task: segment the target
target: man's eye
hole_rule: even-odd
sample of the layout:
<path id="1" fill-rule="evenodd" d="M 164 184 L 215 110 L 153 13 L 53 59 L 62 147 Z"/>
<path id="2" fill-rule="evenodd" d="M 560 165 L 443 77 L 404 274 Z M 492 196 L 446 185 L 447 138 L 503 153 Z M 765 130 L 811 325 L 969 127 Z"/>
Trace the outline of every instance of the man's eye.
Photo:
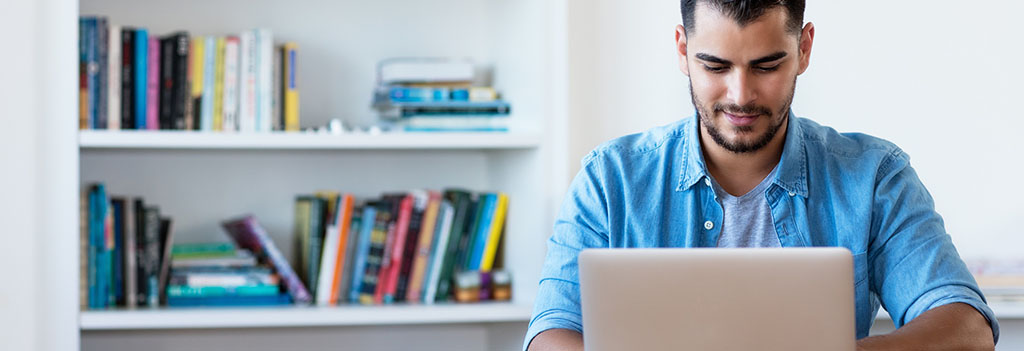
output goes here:
<path id="1" fill-rule="evenodd" d="M 727 68 L 728 67 L 722 66 L 712 66 L 704 65 L 705 70 L 712 73 L 719 73 L 724 72 Z"/>
<path id="2" fill-rule="evenodd" d="M 772 72 L 776 71 L 779 67 L 781 65 L 773 65 L 775 66 L 766 67 L 762 67 L 760 66 L 756 67 L 757 70 L 761 72 Z"/>

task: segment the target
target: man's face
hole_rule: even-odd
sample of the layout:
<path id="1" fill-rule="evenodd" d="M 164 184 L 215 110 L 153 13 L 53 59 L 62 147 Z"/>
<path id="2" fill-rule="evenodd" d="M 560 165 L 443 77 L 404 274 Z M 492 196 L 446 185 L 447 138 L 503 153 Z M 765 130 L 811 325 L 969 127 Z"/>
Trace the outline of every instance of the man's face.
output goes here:
<path id="1" fill-rule="evenodd" d="M 745 153 L 757 151 L 769 143 L 786 122 L 795 87 L 796 77 L 806 69 L 810 51 L 810 41 L 813 37 L 813 25 L 804 26 L 802 37 L 787 31 L 786 23 L 788 18 L 784 8 L 780 7 L 769 10 L 758 19 L 742 27 L 734 20 L 700 2 L 695 11 L 696 26 L 688 38 L 682 36 L 682 27 L 677 28 L 677 45 L 680 55 L 680 69 L 689 76 L 693 103 L 698 112 L 703 130 L 716 144 L 733 153 Z"/>

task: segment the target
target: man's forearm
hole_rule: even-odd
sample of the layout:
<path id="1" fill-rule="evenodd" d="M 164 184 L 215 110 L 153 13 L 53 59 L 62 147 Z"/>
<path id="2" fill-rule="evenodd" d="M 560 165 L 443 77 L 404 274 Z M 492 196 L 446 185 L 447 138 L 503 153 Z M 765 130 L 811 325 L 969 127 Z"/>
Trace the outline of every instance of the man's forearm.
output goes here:
<path id="1" fill-rule="evenodd" d="M 869 337 L 858 341 L 857 346 L 858 351 L 923 349 L 934 350 L 994 350 L 994 342 L 991 328 L 984 316 L 971 306 L 963 303 L 956 303 L 937 307 L 923 313 L 913 320 L 890 334 Z"/>
<path id="2" fill-rule="evenodd" d="M 528 351 L 583 351 L 583 341 L 582 334 L 574 330 L 564 329 L 550 329 L 536 335 L 529 345 Z"/>

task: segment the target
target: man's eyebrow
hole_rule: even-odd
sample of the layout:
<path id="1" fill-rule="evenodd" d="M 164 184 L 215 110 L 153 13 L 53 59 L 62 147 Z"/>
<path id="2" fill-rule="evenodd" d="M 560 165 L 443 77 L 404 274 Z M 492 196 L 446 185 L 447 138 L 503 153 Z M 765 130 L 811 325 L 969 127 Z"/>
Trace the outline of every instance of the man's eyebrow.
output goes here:
<path id="1" fill-rule="evenodd" d="M 769 62 L 775 61 L 783 58 L 787 56 L 786 52 L 781 51 L 750 61 L 750 65 L 756 65 Z M 730 65 L 733 63 L 731 61 L 720 58 L 716 56 L 704 53 L 698 53 L 694 56 L 701 60 L 723 65 Z"/>
<path id="2" fill-rule="evenodd" d="M 767 56 L 750 61 L 750 65 L 756 65 L 770 62 L 778 60 L 783 58 L 787 56 L 787 52 L 782 52 L 780 51 Z"/>

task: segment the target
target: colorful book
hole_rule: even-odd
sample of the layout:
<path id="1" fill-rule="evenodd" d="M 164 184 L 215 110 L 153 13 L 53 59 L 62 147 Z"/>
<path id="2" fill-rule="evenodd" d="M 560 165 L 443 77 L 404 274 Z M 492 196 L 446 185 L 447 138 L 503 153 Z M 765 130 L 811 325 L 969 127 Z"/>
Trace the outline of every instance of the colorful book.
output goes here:
<path id="1" fill-rule="evenodd" d="M 148 47 L 149 39 L 148 31 L 144 28 L 140 28 L 135 31 L 134 39 L 135 43 L 134 48 L 134 72 L 135 74 L 133 90 L 135 94 L 134 105 L 135 128 L 141 130 L 150 128 L 147 124 L 148 92 L 148 71 L 149 51 Z"/>
<path id="2" fill-rule="evenodd" d="M 368 305 L 376 302 L 378 280 L 384 260 L 385 247 L 392 218 L 392 214 L 391 201 L 383 201 L 376 203 L 377 209 L 376 218 L 370 238 L 370 245 L 364 266 L 365 268 L 362 281 L 360 285 L 360 294 L 358 300 L 360 304 Z"/>
<path id="3" fill-rule="evenodd" d="M 409 302 L 419 302 L 423 292 L 423 283 L 433 244 L 441 198 L 441 194 L 432 191 L 428 193 L 428 202 L 424 214 L 418 240 L 411 256 L 406 258 L 413 262 L 409 275 L 409 280 L 408 287 L 406 291 L 405 300 Z"/>
<path id="4" fill-rule="evenodd" d="M 371 245 L 371 240 L 372 233 L 375 228 L 377 213 L 377 208 L 371 204 L 367 204 L 363 209 L 361 216 L 361 221 L 354 251 L 354 258 L 351 270 L 351 280 L 348 292 L 349 302 L 359 302 L 365 271 Z"/>
<path id="5" fill-rule="evenodd" d="M 146 107 L 145 112 L 147 129 L 152 130 L 162 129 L 159 119 L 160 102 L 161 60 L 161 44 L 159 39 L 155 36 L 149 36 L 147 47 L 148 55 L 146 81 Z"/>
<path id="6" fill-rule="evenodd" d="M 482 261 L 486 247 L 490 232 L 491 224 L 494 220 L 494 216 L 497 200 L 497 195 L 489 193 L 484 195 L 483 206 L 481 212 L 481 219 L 475 230 L 470 253 L 469 263 L 467 267 L 468 270 L 480 270 Z"/>
<path id="7" fill-rule="evenodd" d="M 460 261 L 458 255 L 460 244 L 465 236 L 467 225 L 472 219 L 474 213 L 471 195 L 468 191 L 453 189 L 445 190 L 444 198 L 453 205 L 454 211 L 448 242 L 443 255 L 444 257 L 441 265 L 439 277 L 437 283 L 437 290 L 434 301 L 439 302 L 447 300 L 450 295 L 450 290 L 452 279 Z"/>
<path id="8" fill-rule="evenodd" d="M 403 282 L 402 269 L 405 264 L 407 247 L 411 243 L 409 238 L 418 228 L 421 214 L 426 205 L 426 196 L 421 192 L 414 192 L 404 196 L 396 196 L 400 205 L 394 231 L 394 241 L 390 251 L 387 267 L 386 280 L 387 285 L 383 290 L 383 303 L 390 303 L 404 299 L 404 291 L 406 282 Z"/>
<path id="9" fill-rule="evenodd" d="M 448 200 L 442 200 L 440 207 L 438 224 L 435 229 L 435 239 L 432 246 L 430 256 L 431 261 L 427 270 L 424 291 L 421 300 L 427 304 L 433 304 L 437 298 L 437 293 L 446 251 L 451 235 L 455 209 Z"/>
<path id="10" fill-rule="evenodd" d="M 292 269 L 285 258 L 274 244 L 266 232 L 252 216 L 245 217 L 223 223 L 224 228 L 239 246 L 250 250 L 263 261 L 273 265 L 287 290 L 296 303 L 307 303 L 311 301 L 311 296 L 309 292 Z"/>
<path id="11" fill-rule="evenodd" d="M 501 235 L 504 231 L 505 221 L 507 214 L 509 200 L 507 194 L 503 193 L 497 193 L 497 203 L 493 218 L 489 226 L 486 242 L 480 264 L 479 271 L 488 272 L 493 268 L 501 239 Z"/>
<path id="12" fill-rule="evenodd" d="M 328 304 L 337 304 L 339 299 L 342 294 L 340 290 L 340 282 L 346 278 L 344 274 L 344 264 L 347 258 L 347 247 L 349 241 L 354 205 L 354 196 L 351 194 L 346 194 L 341 197 L 335 223 L 335 227 L 337 231 L 337 237 L 334 257 L 333 268 L 327 276 L 328 283 L 331 288 L 329 296 L 327 300 Z"/>
<path id="13" fill-rule="evenodd" d="M 203 102 L 202 99 L 204 91 L 205 75 L 205 37 L 198 36 L 192 39 L 191 44 L 192 48 L 189 67 L 191 71 L 190 78 L 191 84 L 189 88 L 190 92 L 190 97 L 192 101 L 192 115 L 185 117 L 191 119 L 191 125 L 193 130 L 201 130 L 201 118 Z"/>
<path id="14" fill-rule="evenodd" d="M 282 99 L 284 122 L 284 130 L 289 131 L 300 131 L 300 123 L 299 94 L 296 83 L 297 69 L 296 59 L 297 55 L 297 44 L 292 42 L 284 44 L 282 49 L 283 55 L 283 99 Z"/>
<path id="15" fill-rule="evenodd" d="M 258 285 L 250 286 L 246 285 L 236 286 L 199 286 L 177 285 L 171 285 L 167 287 L 167 294 L 168 298 L 179 297 L 215 297 L 219 296 L 228 297 L 253 296 L 275 296 L 279 294 L 281 289 L 276 285 Z"/>
<path id="16" fill-rule="evenodd" d="M 224 96 L 223 92 L 224 80 L 224 61 L 225 41 L 225 37 L 217 37 L 215 42 L 214 63 L 214 75 L 213 114 L 212 131 L 223 131 L 223 104 Z"/>
<path id="17" fill-rule="evenodd" d="M 350 301 L 350 296 L 351 286 L 355 263 L 357 248 L 361 231 L 363 208 L 362 206 L 353 208 L 347 240 L 345 247 L 344 260 L 341 273 L 339 273 L 336 283 L 336 288 L 338 293 L 336 304 L 346 303 Z"/>

